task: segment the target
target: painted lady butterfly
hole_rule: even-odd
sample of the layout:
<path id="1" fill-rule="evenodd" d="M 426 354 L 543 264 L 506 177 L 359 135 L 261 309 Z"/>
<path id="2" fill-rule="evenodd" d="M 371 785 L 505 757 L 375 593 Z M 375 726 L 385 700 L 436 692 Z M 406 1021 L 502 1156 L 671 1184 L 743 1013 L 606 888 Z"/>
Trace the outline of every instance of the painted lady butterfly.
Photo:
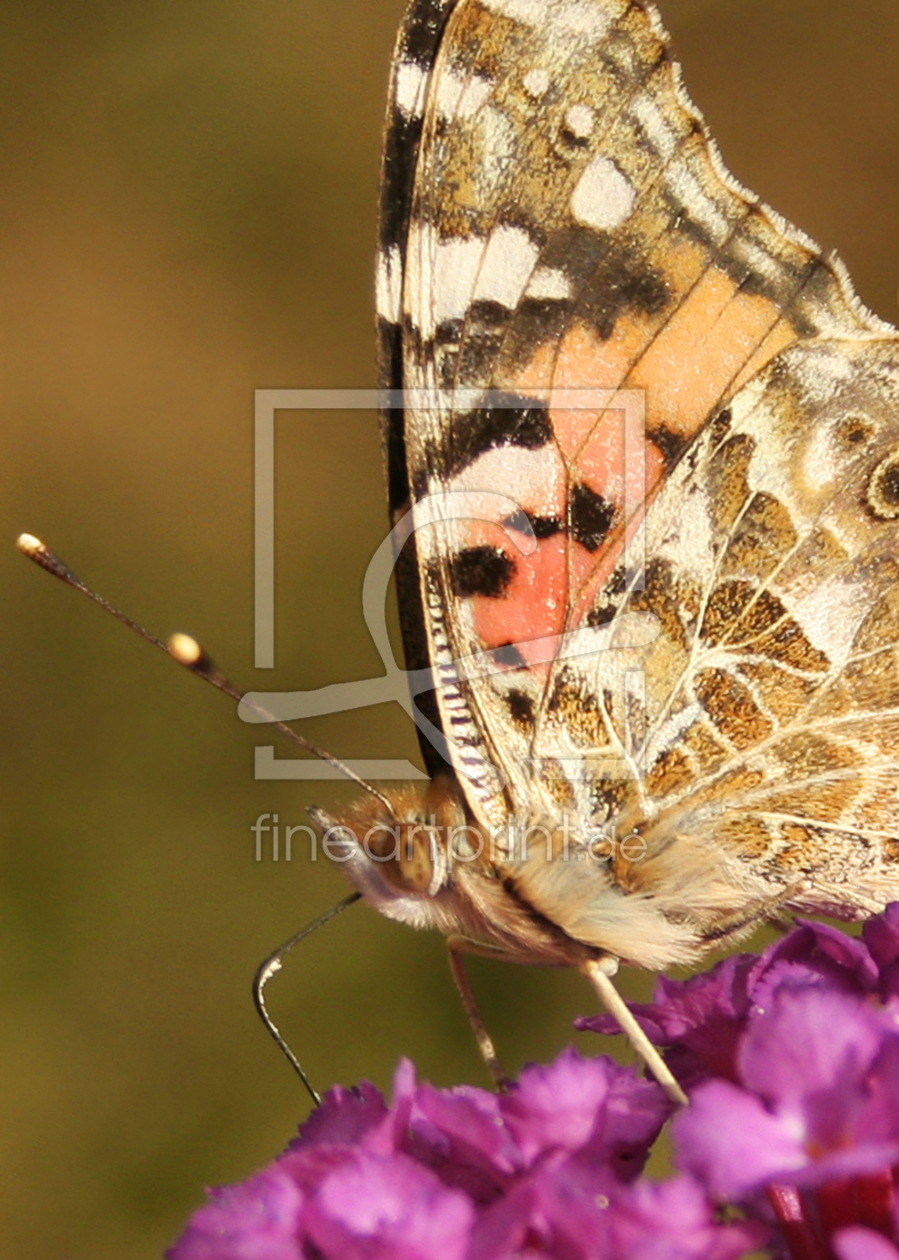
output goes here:
<path id="1" fill-rule="evenodd" d="M 842 267 L 730 177 L 682 85 L 657 13 L 642 0 L 413 0 L 396 48 L 384 161 L 378 292 L 384 388 L 406 391 L 384 415 L 390 511 L 410 536 L 397 565 L 408 668 L 434 671 L 419 723 L 432 784 L 364 801 L 338 820 L 318 814 L 356 887 L 387 916 L 446 933 L 452 950 L 607 972 L 621 961 L 657 969 L 688 961 L 764 919 L 795 910 L 862 918 L 899 895 L 899 546 L 899 344 L 894 330 L 863 310 Z"/>

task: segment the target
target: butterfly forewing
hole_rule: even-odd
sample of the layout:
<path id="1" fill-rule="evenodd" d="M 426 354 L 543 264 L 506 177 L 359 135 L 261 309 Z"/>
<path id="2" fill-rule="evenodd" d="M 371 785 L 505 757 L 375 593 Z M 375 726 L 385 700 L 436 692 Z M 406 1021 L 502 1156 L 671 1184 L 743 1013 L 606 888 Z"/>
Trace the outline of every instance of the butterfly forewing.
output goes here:
<path id="1" fill-rule="evenodd" d="M 656 967 L 783 905 L 862 913 L 898 892 L 890 867 L 895 830 L 895 538 L 896 334 L 862 309 L 841 268 L 729 176 L 682 86 L 665 32 L 651 7 L 625 0 L 415 0 L 399 40 L 387 132 L 379 278 L 383 383 L 406 390 L 404 407 L 386 412 L 385 434 L 394 517 L 414 507 L 414 552 L 401 561 L 400 594 L 409 664 L 434 668 L 436 709 L 470 818 L 493 834 L 534 825 L 600 860 L 553 862 L 507 843 L 500 873 L 534 911 L 575 939 Z"/>

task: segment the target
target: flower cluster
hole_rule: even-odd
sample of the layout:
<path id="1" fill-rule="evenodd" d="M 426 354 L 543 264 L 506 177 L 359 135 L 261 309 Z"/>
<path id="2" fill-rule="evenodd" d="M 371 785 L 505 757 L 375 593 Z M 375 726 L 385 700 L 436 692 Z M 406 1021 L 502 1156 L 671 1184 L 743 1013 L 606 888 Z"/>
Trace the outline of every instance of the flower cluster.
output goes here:
<path id="1" fill-rule="evenodd" d="M 718 1226 L 706 1196 L 689 1176 L 658 1186 L 638 1180 L 646 1155 L 672 1108 L 659 1087 L 606 1058 L 584 1059 L 569 1049 L 552 1066 L 527 1068 L 509 1094 L 496 1095 L 471 1087 L 443 1090 L 417 1083 L 410 1063 L 399 1065 L 389 1107 L 372 1086 L 331 1090 L 284 1156 L 244 1185 L 215 1192 L 212 1204 L 198 1211 L 170 1256 L 172 1260 L 296 1260 L 307 1257 L 338 1257 L 342 1260 L 494 1260 L 499 1257 L 556 1256 L 581 1260 L 600 1255 L 648 1255 L 659 1234 L 676 1222 L 682 1260 L 738 1260 L 755 1236 L 746 1226 Z"/>
<path id="2" fill-rule="evenodd" d="M 673 1109 L 658 1086 L 607 1058 L 585 1059 L 568 1049 L 549 1067 L 528 1067 L 506 1095 L 466 1087 L 443 1091 L 417 1081 L 411 1064 L 400 1064 L 389 1104 L 372 1085 L 331 1091 L 284 1154 L 245 1184 L 214 1191 L 168 1254 L 171 1260 L 532 1260 L 735 1260 L 751 1253 L 795 1260 L 899 1260 L 893 1171 L 899 1164 L 899 904 L 867 924 L 861 941 L 824 925 L 803 924 L 760 956 L 738 955 L 685 982 L 661 979 L 653 1003 L 633 1009 L 690 1094 L 690 1105 L 672 1120 L 677 1176 L 658 1184 L 641 1175 L 648 1152 Z M 583 1020 L 580 1026 L 609 1032 L 608 1019 Z"/>
<path id="3" fill-rule="evenodd" d="M 885 1240 L 897 1236 L 893 1170 L 899 1165 L 899 906 L 898 902 L 866 924 L 860 941 L 826 925 L 805 923 L 757 957 L 740 954 L 685 982 L 660 979 L 653 1004 L 632 1008 L 651 1039 L 668 1050 L 667 1061 L 690 1094 L 690 1107 L 675 1118 L 673 1133 L 678 1165 L 698 1179 L 717 1202 L 740 1206 L 744 1213 L 759 1220 L 771 1213 L 778 1219 L 788 1254 L 799 1260 L 882 1260 L 899 1260 L 899 1250 Z M 609 1032 L 608 1018 L 580 1021 L 580 1026 Z"/>

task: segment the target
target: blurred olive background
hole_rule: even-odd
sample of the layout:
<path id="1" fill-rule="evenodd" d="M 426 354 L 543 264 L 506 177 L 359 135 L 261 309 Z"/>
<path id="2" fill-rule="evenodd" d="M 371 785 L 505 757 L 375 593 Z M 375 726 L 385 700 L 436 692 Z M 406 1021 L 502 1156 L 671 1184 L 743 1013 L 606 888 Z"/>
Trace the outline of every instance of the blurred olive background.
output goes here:
<path id="1" fill-rule="evenodd" d="M 283 416 L 278 426 L 277 670 L 252 669 L 252 389 L 259 387 L 365 387 L 373 385 L 371 266 L 383 91 L 402 0 L 269 0 L 217 6 L 192 0 L 4 0 L 0 8 L 0 325 L 2 481 L 3 838 L 0 847 L 0 1187 L 0 1250 L 7 1256 L 150 1260 L 172 1239 L 205 1185 L 242 1178 L 288 1141 L 307 1104 L 252 1012 L 248 986 L 256 963 L 281 939 L 343 895 L 340 873 L 297 852 L 292 863 L 255 862 L 250 824 L 262 812 L 302 824 L 308 802 L 337 806 L 351 788 L 252 781 L 252 752 L 260 734 L 236 721 L 232 707 L 12 551 L 19 530 L 40 533 L 88 581 L 159 633 L 188 628 L 244 687 L 307 689 L 380 672 L 360 614 L 361 576 L 385 528 L 376 422 L 367 413 Z M 664 4 L 693 96 L 705 111 L 733 172 L 848 262 L 864 301 L 892 321 L 899 275 L 899 9 L 894 0 L 668 0 Z M 368 1077 L 384 1088 L 401 1053 L 437 1083 L 485 1082 L 448 976 L 442 946 L 356 907 L 303 948 L 270 989 L 271 1006 L 319 1085 Z M 570 1017 L 593 1006 L 577 977 L 484 965 L 474 968 L 485 1011 L 510 1066 L 553 1055 L 569 1038 Z M 309 723 L 308 734 L 343 756 L 416 756 L 414 736 L 402 714 L 385 707 Z"/>

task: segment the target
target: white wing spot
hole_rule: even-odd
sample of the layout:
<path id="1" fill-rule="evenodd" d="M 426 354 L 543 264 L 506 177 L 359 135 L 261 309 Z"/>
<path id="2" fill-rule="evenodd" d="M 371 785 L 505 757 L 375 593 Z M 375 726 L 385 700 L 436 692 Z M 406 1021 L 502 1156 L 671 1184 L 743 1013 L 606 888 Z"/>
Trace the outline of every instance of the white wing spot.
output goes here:
<path id="1" fill-rule="evenodd" d="M 526 296 L 535 299 L 562 300 L 569 299 L 573 296 L 570 279 L 563 270 L 545 267 L 538 267 L 532 276 L 526 290 Z"/>
<path id="2" fill-rule="evenodd" d="M 510 310 L 516 306 L 536 268 L 539 249 L 523 229 L 504 225 L 495 228 L 488 238 L 477 236 L 440 239 L 432 225 L 420 224 L 410 227 L 406 256 L 405 302 L 408 315 L 425 340 L 431 340 L 440 324 L 464 318 L 473 300 L 494 301 Z M 389 257 L 379 269 L 379 297 L 383 292 L 386 311 L 395 297 L 399 301 L 400 278 L 393 282 L 394 271 L 399 276 L 399 256 L 394 263 Z"/>
<path id="3" fill-rule="evenodd" d="M 733 247 L 735 255 L 751 269 L 757 271 L 767 280 L 774 282 L 779 278 L 778 264 L 771 254 L 746 237 L 737 234 L 733 238 Z"/>
<path id="4" fill-rule="evenodd" d="M 565 124 L 572 134 L 579 139 L 585 139 L 591 135 L 594 129 L 596 118 L 595 111 L 589 106 L 585 104 L 575 104 L 569 108 L 565 116 Z"/>
<path id="5" fill-rule="evenodd" d="M 493 87 L 488 80 L 476 75 L 463 76 L 452 70 L 446 70 L 439 77 L 436 95 L 436 106 L 439 116 L 447 120 L 471 117 L 490 96 Z"/>
<path id="6" fill-rule="evenodd" d="M 528 450 L 513 445 L 490 449 L 456 477 L 446 488 L 451 493 L 465 492 L 472 497 L 464 501 L 468 520 L 475 515 L 484 520 L 499 521 L 511 515 L 514 509 L 510 504 L 539 516 L 552 517 L 561 515 L 564 510 L 566 491 L 566 470 L 560 454 L 552 445 L 538 450 Z M 486 496 L 480 501 L 475 497 L 480 490 Z M 501 487 L 501 496 L 496 493 Z"/>
<path id="7" fill-rule="evenodd" d="M 395 81 L 395 102 L 401 113 L 410 118 L 422 114 L 424 89 L 427 78 L 426 72 L 418 65 L 412 62 L 402 62 L 397 66 Z"/>
<path id="8" fill-rule="evenodd" d="M 683 162 L 674 162 L 668 167 L 665 177 L 665 181 L 687 216 L 706 229 L 715 244 L 721 245 L 730 237 L 731 225 L 728 219 L 720 210 L 712 198 L 706 195 L 699 181 Z"/>
<path id="9" fill-rule="evenodd" d="M 578 37 L 590 37 L 597 41 L 603 39 L 611 24 L 611 15 L 595 0 L 482 0 L 486 8 L 521 23 L 563 35 Z"/>
<path id="10" fill-rule="evenodd" d="M 529 25 L 538 26 L 546 22 L 544 7 L 539 0 L 484 0 L 485 7 L 495 12 L 519 22 Z"/>
<path id="11" fill-rule="evenodd" d="M 540 0 L 484 0 L 484 9 L 492 9 L 494 13 L 502 14 L 503 18 L 510 18 L 514 21 L 521 21 L 529 26 L 539 26 L 546 22 L 546 13 Z"/>
<path id="12" fill-rule="evenodd" d="M 634 187 L 609 158 L 596 157 L 586 166 L 572 195 L 571 210 L 576 219 L 587 226 L 600 230 L 610 230 L 622 224 L 631 214 L 636 197 Z"/>
<path id="13" fill-rule="evenodd" d="M 410 226 L 406 252 L 406 274 L 403 299 L 405 312 L 426 341 L 434 337 L 437 325 L 444 321 L 461 318 L 468 307 L 478 267 L 485 245 L 483 238 L 476 237 L 441 240 L 433 227 L 425 222 Z"/>
<path id="14" fill-rule="evenodd" d="M 549 87 L 551 82 L 550 74 L 544 68 L 533 68 L 525 74 L 522 81 L 525 89 L 529 95 L 536 99 L 541 99 Z"/>
<path id="15" fill-rule="evenodd" d="M 509 309 L 514 309 L 535 269 L 540 250 L 524 229 L 500 225 L 491 232 L 481 264 L 474 296 L 478 299 L 494 301 Z"/>
<path id="16" fill-rule="evenodd" d="M 394 245 L 379 254 L 376 277 L 376 308 L 379 315 L 386 320 L 393 323 L 399 323 L 401 314 L 402 266 L 398 245 Z"/>
<path id="17" fill-rule="evenodd" d="M 485 247 L 483 237 L 449 239 L 436 245 L 436 259 L 433 272 L 434 324 L 428 328 L 423 322 L 421 331 L 428 337 L 433 336 L 437 325 L 447 321 L 463 318 L 470 304 L 472 292 Z"/>
<path id="18" fill-rule="evenodd" d="M 558 29 L 579 37 L 588 36 L 598 41 L 605 37 L 612 23 L 612 17 L 609 10 L 613 6 L 604 6 L 593 0 L 562 0 L 550 9 L 549 22 Z"/>
<path id="19" fill-rule="evenodd" d="M 649 142 L 663 159 L 668 160 L 674 155 L 677 149 L 677 136 L 652 98 L 647 95 L 636 97 L 630 108 L 640 124 Z"/>

